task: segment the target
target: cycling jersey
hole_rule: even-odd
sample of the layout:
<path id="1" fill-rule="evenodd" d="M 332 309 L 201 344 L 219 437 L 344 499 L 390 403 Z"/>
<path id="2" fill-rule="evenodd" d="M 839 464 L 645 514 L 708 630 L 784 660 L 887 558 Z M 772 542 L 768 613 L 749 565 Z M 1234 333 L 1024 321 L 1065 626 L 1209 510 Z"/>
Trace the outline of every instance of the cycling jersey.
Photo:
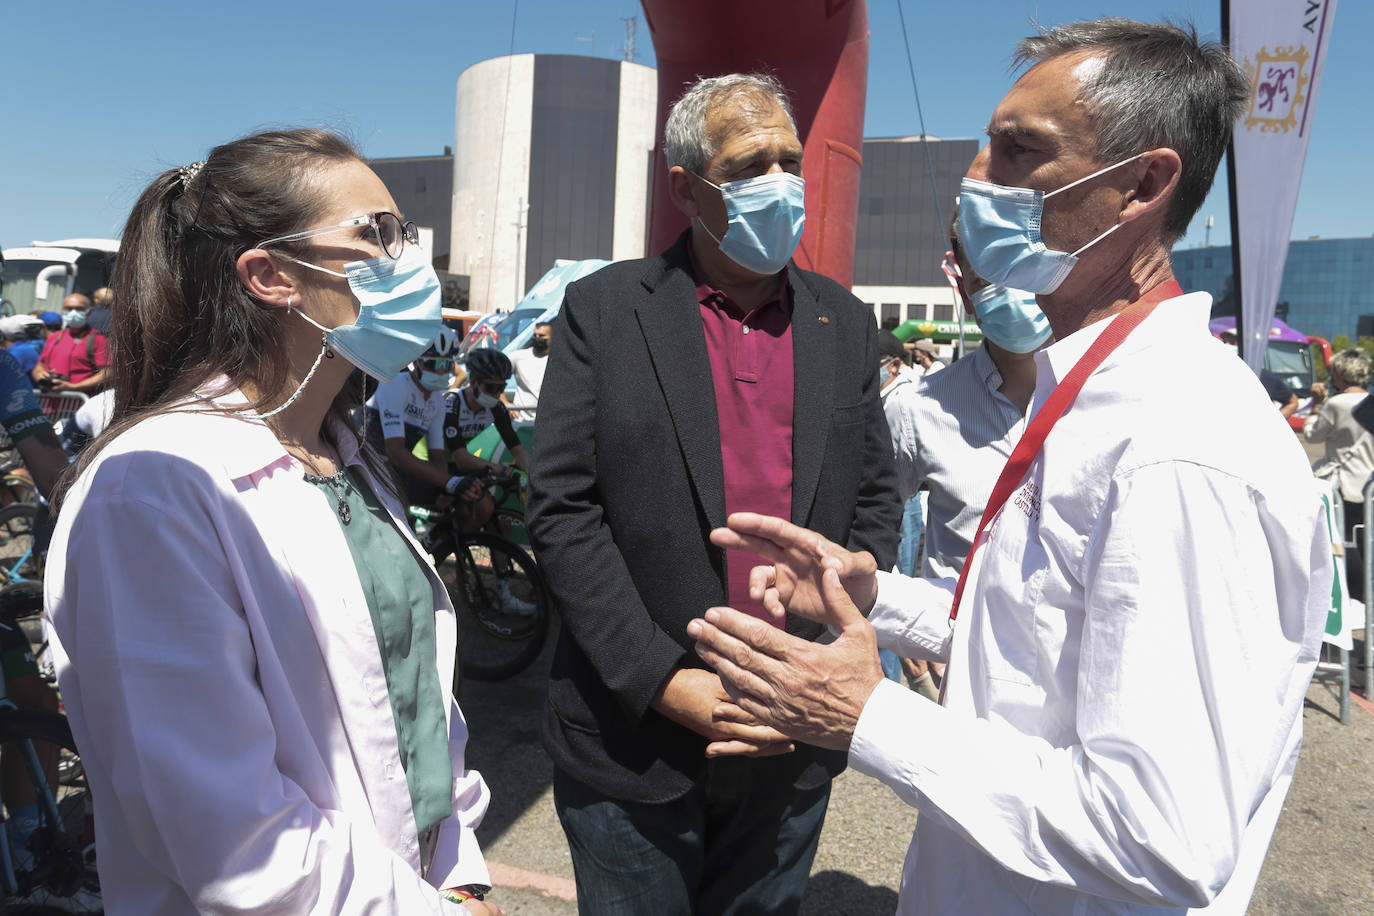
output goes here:
<path id="1" fill-rule="evenodd" d="M 442 410 L 443 400 L 439 393 L 426 392 L 416 384 L 407 369 L 379 387 L 366 403 L 369 438 L 375 437 L 374 427 L 379 430 L 381 439 L 404 438 L 409 451 L 424 437 L 430 449 L 442 449 L 444 444 L 443 414 Z"/>
<path id="2" fill-rule="evenodd" d="M 51 430 L 51 424 L 41 411 L 34 393 L 31 380 L 14 357 L 6 351 L 0 351 L 0 420 L 12 441 L 17 442 L 44 429 Z"/>
<path id="3" fill-rule="evenodd" d="M 469 407 L 465 394 L 469 386 L 465 386 L 456 391 L 444 393 L 443 432 L 445 441 L 451 453 L 455 453 L 465 448 L 470 440 L 494 423 L 506 447 L 511 450 L 522 444 L 514 430 L 512 420 L 505 404 L 500 402 L 493 408 L 478 407 L 475 411 Z"/>

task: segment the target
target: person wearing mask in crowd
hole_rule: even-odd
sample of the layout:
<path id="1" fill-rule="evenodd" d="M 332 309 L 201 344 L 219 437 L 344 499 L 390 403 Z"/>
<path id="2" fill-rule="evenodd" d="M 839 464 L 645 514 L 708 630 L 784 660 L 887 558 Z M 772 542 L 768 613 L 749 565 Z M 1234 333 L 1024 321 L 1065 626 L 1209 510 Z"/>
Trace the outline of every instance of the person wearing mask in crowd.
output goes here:
<path id="1" fill-rule="evenodd" d="M 823 620 L 839 632 L 831 645 L 804 644 L 748 615 L 720 607 L 690 625 L 702 655 L 731 687 L 738 710 L 800 740 L 848 750 L 850 765 L 885 782 L 920 812 L 897 906 L 901 914 L 1151 913 L 1194 906 L 1232 915 L 1245 912 L 1293 774 L 1302 735 L 1303 707 L 1332 597 L 1331 540 L 1302 450 L 1249 369 L 1218 346 L 1207 330 L 1211 296 L 1182 293 L 1170 270 L 1169 250 L 1203 201 L 1236 119 L 1249 101 L 1250 82 L 1224 49 L 1176 26 L 1107 19 L 1052 28 L 1021 42 L 1018 60 L 1030 64 L 991 115 L 985 145 L 961 185 L 958 232 L 974 272 L 993 284 L 1035 293 L 1056 341 L 1038 352 L 1030 421 L 994 489 L 959 580 L 912 580 L 875 570 L 874 560 L 779 519 L 740 515 L 714 537 L 718 546 L 762 550 L 771 564 L 754 570 L 753 593 L 771 609 Z M 885 681 L 877 663 L 875 629 L 884 647 L 948 662 L 940 706 Z M 1175 408 L 1201 389 L 1220 408 L 1181 415 Z M 1188 373 L 1160 376 L 1164 364 L 1189 366 Z"/>
<path id="2" fill-rule="evenodd" d="M 91 297 L 93 305 L 88 318 L 88 324 L 93 330 L 108 336 L 114 302 L 113 291 L 108 287 L 100 287 L 93 292 Z"/>
<path id="3" fill-rule="evenodd" d="M 458 342 L 456 332 L 442 327 L 422 356 L 380 386 L 366 402 L 366 426 L 370 444 L 387 459 L 402 486 L 402 493 L 408 505 L 434 506 L 441 496 L 458 496 L 467 501 L 478 500 L 482 487 L 462 474 L 450 473 L 445 449 L 443 415 L 443 394 L 449 383 Z M 422 460 L 413 451 L 421 440 L 425 440 L 428 456 Z"/>
<path id="4" fill-rule="evenodd" d="M 922 339 L 916 341 L 910 348 L 916 372 L 922 377 L 935 373 L 944 368 L 944 364 L 939 360 L 937 349 L 933 341 L 929 339 Z"/>
<path id="5" fill-rule="evenodd" d="M 511 360 L 517 387 L 513 405 L 523 419 L 533 420 L 548 363 L 553 327 L 551 322 L 538 322 L 533 330 L 530 347 L 517 352 Z"/>
<path id="6" fill-rule="evenodd" d="M 105 910 L 112 914 L 501 913 L 480 897 L 491 882 L 474 834 L 490 797 L 481 777 L 464 765 L 467 728 L 452 694 L 456 617 L 444 586 L 410 532 L 381 457 L 366 449 L 348 418 L 360 398 L 354 369 L 388 381 L 424 352 L 440 327 L 440 284 L 386 188 L 347 141 L 328 131 L 301 129 L 259 133 L 215 148 L 205 161 L 164 172 L 142 193 L 125 225 L 113 286 L 122 305 L 113 326 L 117 352 L 115 422 L 82 456 L 61 507 L 45 582 L 59 685 L 95 801 L 96 843 Z"/>
<path id="7" fill-rule="evenodd" d="M 13 356 L 32 385 L 32 371 L 37 364 L 40 356 L 41 345 L 29 338 L 31 325 L 36 324 L 41 327 L 41 322 L 27 315 L 14 315 L 0 319 L 0 336 L 3 336 L 3 348 Z"/>
<path id="8" fill-rule="evenodd" d="M 1303 426 L 1303 436 L 1308 442 L 1325 444 L 1324 458 L 1314 467 L 1319 477 L 1335 480 L 1344 503 L 1345 542 L 1353 541 L 1355 526 L 1364 524 L 1364 487 L 1374 470 L 1374 435 L 1365 430 L 1351 414 L 1368 393 L 1365 386 L 1371 372 L 1371 358 L 1359 348 L 1349 348 L 1336 354 L 1331 363 L 1329 385 L 1317 382 L 1310 386 L 1315 408 Z M 1358 551 L 1349 551 L 1345 560 L 1349 592 L 1354 599 L 1363 600 L 1364 590 L 1363 562 Z"/>
<path id="9" fill-rule="evenodd" d="M 38 363 L 31 373 L 39 388 L 59 392 L 68 391 L 93 394 L 106 386 L 110 377 L 109 343 L 105 335 L 92 329 L 88 323 L 91 302 L 84 294 L 74 293 L 63 299 L 62 330 L 49 334 L 45 342 Z"/>
<path id="10" fill-rule="evenodd" d="M 729 600 L 746 606 L 751 555 L 712 548 L 707 535 L 734 510 L 766 511 L 820 528 L 830 538 L 894 563 L 901 511 L 894 493 L 890 441 L 878 399 L 876 329 L 871 310 L 835 282 L 790 264 L 805 221 L 802 147 L 784 90 L 772 76 L 734 74 L 695 81 L 671 107 L 664 131 L 670 198 L 691 224 L 672 247 L 657 257 L 613 264 L 568 286 L 556 326 L 556 339 L 535 430 L 528 530 L 563 623 L 551 676 L 545 739 L 555 764 L 554 800 L 572 851 L 580 912 L 600 916 L 651 913 L 797 913 L 835 775 L 844 768 L 844 754 L 793 742 L 750 719 L 723 722 L 714 712 L 727 696 L 716 674 L 694 657 L 685 625 L 705 607 Z M 822 636 L 823 628 L 797 618 L 788 627 L 806 640 Z"/>

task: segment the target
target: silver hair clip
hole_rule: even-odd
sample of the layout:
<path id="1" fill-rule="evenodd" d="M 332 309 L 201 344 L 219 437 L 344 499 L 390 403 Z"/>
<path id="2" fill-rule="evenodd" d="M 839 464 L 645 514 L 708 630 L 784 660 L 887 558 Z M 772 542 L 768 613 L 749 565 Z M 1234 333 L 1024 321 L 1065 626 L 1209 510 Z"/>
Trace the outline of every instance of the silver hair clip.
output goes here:
<path id="1" fill-rule="evenodd" d="M 191 183 L 206 163 L 203 161 L 198 161 L 186 166 L 179 167 L 178 172 L 179 176 L 184 188 L 188 188 Z"/>

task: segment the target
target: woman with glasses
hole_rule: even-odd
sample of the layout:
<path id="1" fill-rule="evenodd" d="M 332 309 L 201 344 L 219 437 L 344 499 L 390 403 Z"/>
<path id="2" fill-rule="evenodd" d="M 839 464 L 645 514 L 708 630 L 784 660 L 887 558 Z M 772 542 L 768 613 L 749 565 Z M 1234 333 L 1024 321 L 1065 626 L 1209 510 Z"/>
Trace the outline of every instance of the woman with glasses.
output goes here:
<path id="1" fill-rule="evenodd" d="M 59 682 L 96 803 L 98 861 L 107 913 L 499 913 L 480 899 L 490 880 L 473 832 L 488 803 L 486 785 L 464 763 L 467 728 L 450 692 L 455 643 L 454 611 L 432 567 L 404 524 L 384 466 L 347 420 L 361 393 L 353 370 L 387 380 L 424 352 L 440 326 L 438 281 L 385 187 L 346 141 L 323 130 L 261 133 L 215 148 L 205 162 L 164 172 L 139 198 L 125 228 L 113 286 L 121 307 L 112 326 L 116 403 L 112 426 L 85 451 L 68 484 L 48 565 L 47 598 Z"/>

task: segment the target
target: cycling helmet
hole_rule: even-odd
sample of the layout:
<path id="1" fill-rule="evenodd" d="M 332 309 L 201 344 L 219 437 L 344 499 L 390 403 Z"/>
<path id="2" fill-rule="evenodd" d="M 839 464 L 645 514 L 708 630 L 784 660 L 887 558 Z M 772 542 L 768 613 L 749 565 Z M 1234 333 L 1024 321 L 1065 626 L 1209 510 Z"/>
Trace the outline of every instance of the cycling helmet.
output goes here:
<path id="1" fill-rule="evenodd" d="M 449 358 L 456 354 L 460 343 L 458 334 L 453 330 L 445 326 L 437 334 L 424 354 L 425 357 Z"/>
<path id="2" fill-rule="evenodd" d="M 466 359 L 466 371 L 470 377 L 490 379 L 509 379 L 513 372 L 512 362 L 502 351 L 490 347 L 476 348 L 469 352 Z"/>

